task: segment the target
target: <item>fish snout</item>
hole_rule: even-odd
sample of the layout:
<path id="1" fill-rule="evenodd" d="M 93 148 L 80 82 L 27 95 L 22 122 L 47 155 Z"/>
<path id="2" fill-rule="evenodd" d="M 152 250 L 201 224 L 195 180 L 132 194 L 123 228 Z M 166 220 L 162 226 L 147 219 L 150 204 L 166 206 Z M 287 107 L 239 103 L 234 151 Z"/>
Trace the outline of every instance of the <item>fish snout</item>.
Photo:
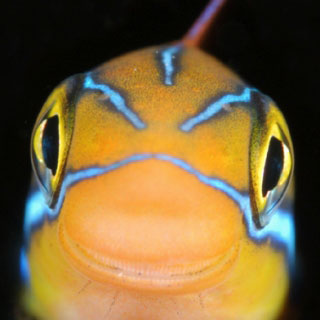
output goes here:
<path id="1" fill-rule="evenodd" d="M 113 282 L 118 284 L 155 290 L 160 289 L 176 290 L 212 284 L 221 281 L 236 259 L 238 253 L 240 236 L 243 231 L 242 215 L 238 206 L 228 195 L 199 180 L 197 176 L 170 162 L 157 159 L 150 159 L 127 164 L 107 173 L 80 181 L 67 190 L 59 221 L 59 236 L 63 249 L 76 268 L 92 279 L 102 282 Z"/>

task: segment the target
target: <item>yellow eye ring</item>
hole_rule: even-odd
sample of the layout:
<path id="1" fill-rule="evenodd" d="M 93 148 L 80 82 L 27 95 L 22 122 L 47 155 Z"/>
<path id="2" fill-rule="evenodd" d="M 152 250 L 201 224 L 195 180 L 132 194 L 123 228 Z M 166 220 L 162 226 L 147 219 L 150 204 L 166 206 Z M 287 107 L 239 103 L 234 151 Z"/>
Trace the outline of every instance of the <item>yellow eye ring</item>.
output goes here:
<path id="1" fill-rule="evenodd" d="M 34 128 L 31 143 L 31 156 L 33 169 L 37 180 L 44 194 L 49 206 L 53 207 L 55 204 L 65 169 L 67 157 L 72 136 L 74 121 L 74 96 L 69 92 L 75 82 L 68 79 L 56 88 L 45 103 L 39 115 Z"/>
<path id="2" fill-rule="evenodd" d="M 283 116 L 275 105 L 271 104 L 269 114 L 265 124 L 265 129 L 259 132 L 252 138 L 250 154 L 250 191 L 251 203 L 253 214 L 253 220 L 258 228 L 262 228 L 268 224 L 277 207 L 279 206 L 286 192 L 288 186 L 291 180 L 293 169 L 293 158 L 292 145 L 288 129 Z"/>

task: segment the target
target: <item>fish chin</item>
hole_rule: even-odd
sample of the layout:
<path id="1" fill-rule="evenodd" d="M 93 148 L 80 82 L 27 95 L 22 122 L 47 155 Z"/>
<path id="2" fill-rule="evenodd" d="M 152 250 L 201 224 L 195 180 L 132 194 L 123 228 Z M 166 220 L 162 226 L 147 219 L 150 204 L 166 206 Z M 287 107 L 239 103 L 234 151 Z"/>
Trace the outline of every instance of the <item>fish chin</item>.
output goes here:
<path id="1" fill-rule="evenodd" d="M 60 228 L 60 241 L 70 263 L 78 270 L 94 281 L 105 283 L 110 283 L 130 288 L 143 289 L 147 291 L 168 291 L 172 292 L 187 291 L 192 291 L 215 285 L 224 280 L 237 259 L 240 247 L 239 242 L 232 246 L 226 251 L 212 258 L 196 262 L 166 261 L 160 261 L 153 263 L 142 261 L 134 261 L 122 260 L 105 256 L 79 245 L 70 238 L 62 228 Z"/>

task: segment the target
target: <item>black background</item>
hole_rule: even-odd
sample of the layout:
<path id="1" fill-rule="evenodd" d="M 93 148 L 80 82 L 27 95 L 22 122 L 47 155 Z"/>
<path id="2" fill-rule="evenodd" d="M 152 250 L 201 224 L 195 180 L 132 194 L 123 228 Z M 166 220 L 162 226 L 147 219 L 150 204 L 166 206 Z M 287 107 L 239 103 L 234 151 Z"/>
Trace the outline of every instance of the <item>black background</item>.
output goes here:
<path id="1" fill-rule="evenodd" d="M 5 56 L 2 60 L 1 119 L 2 164 L 1 169 L 2 204 L 0 228 L 1 261 L 0 270 L 0 319 L 12 319 L 10 311 L 14 303 L 18 280 L 18 254 L 22 234 L 23 208 L 30 177 L 29 140 L 35 118 L 47 96 L 60 81 L 72 74 L 88 70 L 101 63 L 120 54 L 149 45 L 164 43 L 181 37 L 201 11 L 207 0 L 129 0 L 79 1 L 75 3 L 61 0 L 36 1 L 8 1 L 2 11 L 4 26 L 1 47 Z M 319 172 L 320 134 L 319 75 L 320 67 L 320 15 L 317 1 L 230 0 L 219 19 L 213 33 L 209 51 L 230 66 L 248 82 L 273 98 L 279 105 L 286 117 L 292 134 L 296 157 L 296 210 L 298 265 L 298 283 L 295 290 L 295 308 L 299 319 L 320 319 L 320 263 L 318 259 L 320 252 Z"/>

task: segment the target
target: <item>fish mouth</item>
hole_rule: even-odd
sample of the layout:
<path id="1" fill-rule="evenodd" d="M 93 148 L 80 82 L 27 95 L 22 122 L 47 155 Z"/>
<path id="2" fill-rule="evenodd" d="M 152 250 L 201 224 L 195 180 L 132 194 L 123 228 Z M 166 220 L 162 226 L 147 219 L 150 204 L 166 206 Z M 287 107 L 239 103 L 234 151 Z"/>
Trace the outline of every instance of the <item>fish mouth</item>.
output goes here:
<path id="1" fill-rule="evenodd" d="M 123 286 L 148 290 L 194 290 L 201 287 L 211 287 L 224 279 L 236 261 L 239 251 L 239 243 L 244 231 L 241 211 L 237 203 L 224 192 L 202 182 L 197 176 L 170 162 L 157 159 L 148 159 L 143 161 L 131 163 L 104 174 L 80 181 L 67 190 L 61 210 L 58 225 L 59 239 L 64 252 L 75 268 L 91 279 L 103 283 L 112 283 Z"/>
<path id="2" fill-rule="evenodd" d="M 68 253 L 68 257 L 71 264 L 78 270 L 93 280 L 100 282 L 123 286 L 130 288 L 137 288 L 154 291 L 159 290 L 163 291 L 178 292 L 183 290 L 183 292 L 192 291 L 217 284 L 226 278 L 238 257 L 240 249 L 240 244 L 239 242 L 232 246 L 225 252 L 210 259 L 191 263 L 153 264 L 153 265 L 141 262 L 139 263 L 133 263 L 114 259 L 104 256 L 98 254 L 92 250 L 83 247 L 76 243 L 68 236 L 63 228 L 60 227 L 60 241 L 63 247 Z"/>

